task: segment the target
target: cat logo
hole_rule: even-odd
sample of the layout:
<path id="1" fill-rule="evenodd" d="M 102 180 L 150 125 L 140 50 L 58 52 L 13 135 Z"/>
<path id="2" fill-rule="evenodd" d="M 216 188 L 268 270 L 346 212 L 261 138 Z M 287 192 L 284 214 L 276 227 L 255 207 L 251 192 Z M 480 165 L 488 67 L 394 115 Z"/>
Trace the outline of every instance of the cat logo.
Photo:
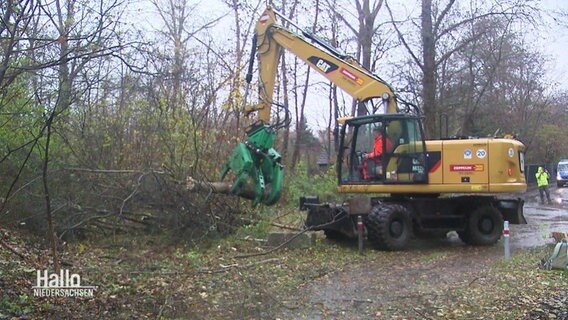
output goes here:
<path id="1" fill-rule="evenodd" d="M 314 65 L 317 69 L 326 74 L 330 73 L 338 69 L 338 66 L 327 60 L 319 57 L 313 56 L 312 56 L 308 58 L 308 61 Z"/>
<path id="2" fill-rule="evenodd" d="M 329 69 L 331 66 L 324 61 L 325 60 L 319 59 L 317 63 L 316 62 L 316 67 L 325 73 L 327 73 Z"/>

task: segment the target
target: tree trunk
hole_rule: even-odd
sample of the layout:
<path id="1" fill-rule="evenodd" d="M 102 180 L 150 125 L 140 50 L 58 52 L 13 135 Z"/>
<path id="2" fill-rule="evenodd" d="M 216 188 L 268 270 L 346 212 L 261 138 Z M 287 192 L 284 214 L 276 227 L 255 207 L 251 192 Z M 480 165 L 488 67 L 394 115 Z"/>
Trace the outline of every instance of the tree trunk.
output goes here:
<path id="1" fill-rule="evenodd" d="M 57 246 L 57 236 L 56 236 L 51 207 L 49 187 L 48 186 L 48 172 L 49 154 L 49 150 L 51 135 L 51 129 L 53 121 L 55 114 L 55 109 L 51 115 L 49 119 L 47 120 L 46 129 L 47 130 L 45 148 L 45 155 L 43 160 L 42 177 L 42 181 L 44 192 L 45 205 L 47 222 L 48 222 L 48 237 L 51 245 L 53 258 L 54 267 L 55 273 L 59 273 L 60 269 L 58 253 Z"/>
<path id="2" fill-rule="evenodd" d="M 421 32 L 423 51 L 423 68 L 422 87 L 423 109 L 425 117 L 424 121 L 425 125 L 426 137 L 432 138 L 437 134 L 436 126 L 436 122 L 438 115 L 438 109 L 436 103 L 436 70 L 435 57 L 436 51 L 432 20 L 432 0 L 422 0 L 422 28 Z"/>
<path id="3" fill-rule="evenodd" d="M 291 167 L 294 168 L 300 159 L 300 152 L 301 146 L 303 142 L 302 140 L 304 136 L 302 124 L 305 122 L 305 111 L 304 113 L 307 97 L 307 93 L 309 86 L 310 77 L 310 73 L 311 69 L 308 69 L 307 72 L 303 90 L 303 98 L 300 107 L 299 112 L 296 106 L 297 113 L 296 118 L 296 143 L 294 148 Z M 315 33 L 317 27 L 319 12 L 319 0 L 316 0 L 315 7 L 315 16 L 314 21 L 312 27 L 312 32 Z"/>

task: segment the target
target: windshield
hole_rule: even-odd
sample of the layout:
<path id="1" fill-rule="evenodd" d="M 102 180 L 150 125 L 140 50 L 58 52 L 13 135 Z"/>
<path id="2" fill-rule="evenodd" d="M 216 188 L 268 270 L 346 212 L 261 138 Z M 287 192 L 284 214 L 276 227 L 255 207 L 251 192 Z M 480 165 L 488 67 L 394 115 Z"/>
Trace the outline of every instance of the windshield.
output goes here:
<path id="1" fill-rule="evenodd" d="M 342 151 L 340 163 L 338 167 L 340 180 L 339 184 L 382 183 L 427 183 L 425 148 L 419 121 L 417 118 L 387 116 L 385 117 L 374 117 L 346 123 L 344 139 L 342 143 Z"/>
<path id="2" fill-rule="evenodd" d="M 568 163 L 563 163 L 558 165 L 558 171 L 561 172 L 561 171 L 563 172 L 568 171 Z"/>

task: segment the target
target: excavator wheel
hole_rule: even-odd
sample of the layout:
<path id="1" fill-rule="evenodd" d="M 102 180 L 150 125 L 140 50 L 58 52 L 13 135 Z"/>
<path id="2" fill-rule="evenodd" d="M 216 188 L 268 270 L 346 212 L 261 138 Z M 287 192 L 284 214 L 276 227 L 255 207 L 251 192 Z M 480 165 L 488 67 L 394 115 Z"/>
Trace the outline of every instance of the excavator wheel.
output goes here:
<path id="1" fill-rule="evenodd" d="M 411 220 L 408 210 L 403 206 L 395 204 L 381 204 L 373 208 L 366 221 L 367 233 L 367 239 L 373 247 L 380 250 L 397 251 L 405 248 L 412 234 Z"/>
<path id="2" fill-rule="evenodd" d="M 502 233 L 504 221 L 500 212 L 494 207 L 487 205 L 488 206 L 483 206 L 473 211 L 469 216 L 467 226 L 465 232 L 459 232 L 460 239 L 467 244 L 483 246 L 492 245 L 498 241 Z"/>
<path id="3" fill-rule="evenodd" d="M 461 241 L 467 244 L 471 243 L 470 242 L 469 233 L 466 231 L 457 231 L 458 235 Z"/>

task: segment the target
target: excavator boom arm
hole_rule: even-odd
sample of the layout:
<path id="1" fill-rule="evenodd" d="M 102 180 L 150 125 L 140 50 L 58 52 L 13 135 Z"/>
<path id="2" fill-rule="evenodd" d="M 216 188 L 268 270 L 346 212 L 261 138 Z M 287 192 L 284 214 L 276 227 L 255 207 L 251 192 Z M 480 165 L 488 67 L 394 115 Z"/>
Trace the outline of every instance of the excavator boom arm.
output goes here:
<path id="1" fill-rule="evenodd" d="M 232 185 L 231 192 L 238 195 L 248 186 L 252 185 L 254 195 L 253 204 L 273 205 L 279 200 L 283 183 L 283 168 L 280 155 L 273 147 L 276 137 L 277 126 L 271 125 L 271 109 L 274 104 L 273 97 L 280 56 L 283 50 L 289 51 L 361 103 L 379 97 L 385 113 L 397 113 L 397 98 L 388 84 L 365 68 L 354 59 L 340 53 L 330 45 L 312 34 L 303 31 L 298 34 L 276 23 L 276 14 L 287 21 L 287 19 L 268 6 L 256 24 L 251 59 L 246 80 L 250 83 L 252 76 L 252 67 L 256 53 L 259 63 L 259 100 L 257 104 L 243 107 L 246 115 L 257 111 L 257 121 L 248 132 L 247 140 L 237 145 L 224 168 L 221 177 L 222 181 L 230 171 L 235 175 L 235 181 Z"/>
<path id="2" fill-rule="evenodd" d="M 347 93 L 357 100 L 362 102 L 375 98 L 381 98 L 386 107 L 385 113 L 397 113 L 396 97 L 391 87 L 384 81 L 366 69 L 354 59 L 340 53 L 327 43 L 312 34 L 305 32 L 300 35 L 276 23 L 276 11 L 268 7 L 256 24 L 255 33 L 259 63 L 260 85 L 260 103 L 246 109 L 247 113 L 258 111 L 258 120 L 264 123 L 269 123 L 273 94 L 280 56 L 283 49 L 293 54 Z"/>

